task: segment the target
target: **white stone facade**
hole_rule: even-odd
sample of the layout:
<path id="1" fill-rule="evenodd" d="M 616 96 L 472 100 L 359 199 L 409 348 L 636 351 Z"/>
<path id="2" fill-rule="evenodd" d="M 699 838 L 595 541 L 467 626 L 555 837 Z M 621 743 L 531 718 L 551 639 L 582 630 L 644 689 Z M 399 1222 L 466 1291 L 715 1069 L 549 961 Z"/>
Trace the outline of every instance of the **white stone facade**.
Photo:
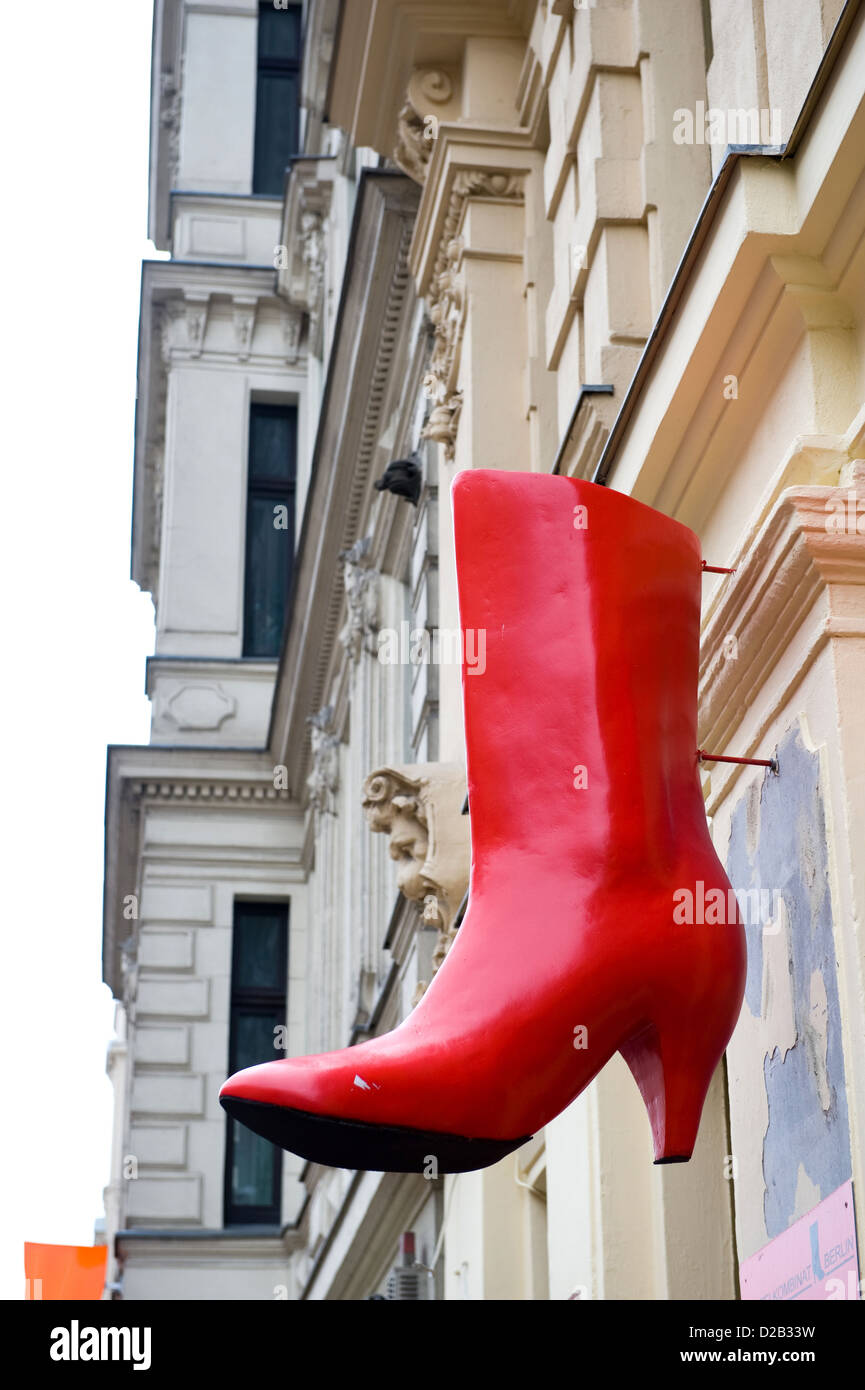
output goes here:
<path id="1" fill-rule="evenodd" d="M 733 1299 L 737 1266 L 849 1176 L 862 1192 L 865 1083 L 861 1045 L 865 989 L 862 742 L 855 732 L 865 656 L 865 464 L 865 239 L 863 235 L 865 20 L 837 1 L 459 0 L 311 0 L 303 6 L 302 137 L 281 197 L 252 195 L 258 3 L 156 0 L 151 168 L 151 236 L 173 259 L 143 267 L 132 574 L 157 604 L 157 642 L 146 675 L 154 712 L 150 747 L 110 749 L 106 829 L 105 974 L 119 1002 L 120 1032 L 108 1059 L 118 1101 L 106 1226 L 123 1298 L 365 1298 L 383 1289 L 403 1231 L 416 1230 L 421 1259 L 435 1262 L 436 1297 L 478 1299 Z M 469 467 L 555 471 L 607 483 L 691 525 L 709 560 L 737 571 L 706 582 L 700 737 L 704 749 L 783 759 L 778 796 L 761 769 L 705 764 L 704 787 L 716 846 L 729 871 L 778 886 L 788 913 L 777 931 L 749 938 L 751 972 L 742 1020 L 710 1090 L 696 1152 L 687 1167 L 653 1169 L 643 1104 L 621 1058 L 523 1150 L 489 1170 L 442 1180 L 326 1169 L 284 1156 L 280 1225 L 261 1231 L 224 1227 L 225 1122 L 216 1095 L 227 1073 L 232 911 L 239 899 L 289 904 L 288 1053 L 338 1048 L 390 1028 L 408 1013 L 452 937 L 467 876 L 459 773 L 465 762 L 458 666 L 379 661 L 380 632 L 458 627 L 448 486 Z M 243 593 L 249 402 L 293 403 L 298 409 L 296 556 L 291 607 L 279 659 L 243 657 Z M 391 460 L 416 456 L 422 472 L 418 506 L 373 486 Z M 719 139 L 730 129 L 761 132 L 749 151 L 730 151 Z M 783 796 L 807 831 L 787 844 Z M 809 862 L 812 890 L 779 866 Z"/>

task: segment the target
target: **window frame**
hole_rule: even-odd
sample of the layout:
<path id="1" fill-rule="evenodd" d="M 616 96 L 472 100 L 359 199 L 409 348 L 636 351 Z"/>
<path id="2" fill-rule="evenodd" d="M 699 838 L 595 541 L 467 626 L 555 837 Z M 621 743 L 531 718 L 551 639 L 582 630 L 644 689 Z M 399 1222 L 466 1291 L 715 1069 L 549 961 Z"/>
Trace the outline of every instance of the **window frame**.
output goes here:
<path id="1" fill-rule="evenodd" d="M 276 191 L 262 188 L 263 179 L 259 159 L 260 148 L 263 141 L 260 122 L 262 105 L 260 92 L 261 76 L 294 78 L 297 86 L 297 107 L 295 144 L 300 144 L 300 118 L 301 112 L 300 91 L 303 45 L 302 18 L 302 3 L 297 3 L 275 12 L 284 16 L 292 14 L 296 17 L 297 33 L 296 57 L 291 59 L 263 53 L 261 45 L 262 26 L 259 21 L 256 46 L 256 70 L 255 119 L 253 137 L 253 160 L 251 188 L 253 196 L 271 197 L 278 198 L 282 196 L 282 188 Z M 274 11 L 273 0 L 259 0 L 259 20 L 263 11 Z M 297 149 L 289 152 L 284 168 L 301 151 Z"/>
<path id="2" fill-rule="evenodd" d="M 233 910 L 229 995 L 228 1070 L 229 1075 L 248 1063 L 237 1059 L 236 1017 L 240 1014 L 278 1014 L 284 1027 L 287 1023 L 287 1008 L 290 905 L 288 901 L 235 899 Z M 239 926 L 241 918 L 267 917 L 277 913 L 282 919 L 280 938 L 280 957 L 277 969 L 279 983 L 271 987 L 237 985 L 238 959 L 241 936 Z M 223 1227 L 228 1228 L 243 1226 L 281 1226 L 283 1153 L 281 1149 L 270 1144 L 272 1168 L 271 1203 L 252 1206 L 239 1203 L 234 1200 L 233 1174 L 235 1127 L 239 1122 L 226 1115 L 224 1180 L 223 1189 Z M 259 1136 L 252 1136 L 258 1144 L 266 1145 L 268 1141 Z"/>
<path id="3" fill-rule="evenodd" d="M 294 570 L 297 485 L 297 450 L 299 415 L 297 403 L 279 403 L 251 400 L 248 413 L 246 511 L 243 569 L 243 619 L 241 653 L 243 660 L 278 660 L 287 615 Z M 286 529 L 274 528 L 288 547 L 287 569 L 279 643 L 275 652 L 266 653 L 252 650 L 252 589 L 249 570 L 252 559 L 252 536 L 253 500 L 271 501 L 275 505 L 284 505 L 289 509 L 291 525 Z M 252 438 L 256 416 L 289 418 L 292 422 L 292 452 L 290 476 L 281 478 L 274 475 L 254 475 Z"/>

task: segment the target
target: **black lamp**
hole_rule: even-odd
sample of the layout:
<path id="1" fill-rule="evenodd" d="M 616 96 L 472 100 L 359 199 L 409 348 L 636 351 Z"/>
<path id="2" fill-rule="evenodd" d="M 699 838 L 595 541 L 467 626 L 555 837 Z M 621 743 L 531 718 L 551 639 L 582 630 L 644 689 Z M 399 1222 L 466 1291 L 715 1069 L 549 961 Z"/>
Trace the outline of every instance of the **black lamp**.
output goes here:
<path id="1" fill-rule="evenodd" d="M 415 507 L 418 502 L 421 489 L 422 472 L 415 456 L 408 459 L 399 459 L 389 463 L 382 477 L 375 482 L 374 486 L 377 491 L 388 491 L 411 502 Z"/>

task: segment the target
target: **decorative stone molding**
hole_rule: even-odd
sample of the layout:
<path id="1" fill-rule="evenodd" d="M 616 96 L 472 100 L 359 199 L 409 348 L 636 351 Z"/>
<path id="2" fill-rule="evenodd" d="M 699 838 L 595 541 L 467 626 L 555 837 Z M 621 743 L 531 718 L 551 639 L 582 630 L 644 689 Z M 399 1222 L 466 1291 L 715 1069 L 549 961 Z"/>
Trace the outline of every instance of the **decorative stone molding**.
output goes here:
<path id="1" fill-rule="evenodd" d="M 785 678 L 788 684 L 780 698 L 789 699 L 828 642 L 843 637 L 865 638 L 862 595 L 865 588 L 865 462 L 855 460 L 845 479 L 846 486 L 799 486 L 786 489 L 756 533 L 748 536 L 738 555 L 731 558 L 736 571 L 727 578 L 704 626 L 701 654 L 699 744 L 720 752 L 727 748 L 749 715 L 749 739 L 734 748 L 739 756 L 765 756 L 755 752 L 770 725 L 777 700 L 768 704 L 754 721 L 755 697 L 802 629 L 795 666 Z M 739 767 L 719 768 L 712 770 L 710 812 L 722 791 L 740 772 Z"/>
<path id="2" fill-rule="evenodd" d="M 464 217 L 466 201 L 471 197 L 511 202 L 524 200 L 524 175 L 476 169 L 458 171 L 453 180 L 439 248 L 427 297 L 434 334 L 433 349 L 428 371 L 424 380 L 424 388 L 433 408 L 421 436 L 443 444 L 448 461 L 453 459 L 463 395 L 457 386 L 466 309 L 465 290 L 461 272 L 464 243 L 459 233 Z"/>
<path id="3" fill-rule="evenodd" d="M 422 905 L 421 914 L 424 926 L 437 929 L 438 936 L 433 957 L 433 975 L 441 965 L 456 935 L 454 921 L 468 883 L 470 860 L 469 820 L 461 814 L 466 791 L 465 772 L 460 764 L 433 763 L 379 768 L 368 775 L 363 786 L 363 807 L 370 829 L 390 836 L 390 855 L 398 864 L 397 883 L 405 897 Z M 426 987 L 426 982 L 420 982 L 414 1003 Z"/>
<path id="4" fill-rule="evenodd" d="M 289 792 L 261 782 L 237 781 L 185 780 L 136 781 L 129 784 L 132 797 L 158 803 L 198 802 L 239 804 L 244 805 L 278 802 L 289 802 Z"/>
<path id="5" fill-rule="evenodd" d="M 218 730 L 226 720 L 235 714 L 238 702 L 226 693 L 219 684 L 210 682 L 191 682 L 180 686 L 164 701 L 162 715 L 176 725 L 179 730 Z"/>
<path id="6" fill-rule="evenodd" d="M 138 936 L 137 929 L 133 929 L 120 945 L 121 998 L 127 1013 L 127 1017 L 134 1021 L 134 1006 L 137 993 L 138 971 Z"/>
<path id="7" fill-rule="evenodd" d="M 348 612 L 347 619 L 339 635 L 339 639 L 352 662 L 357 663 L 363 650 L 375 652 L 375 638 L 378 628 L 378 587 L 380 572 L 371 566 L 370 555 L 372 543 L 368 537 L 359 540 L 349 549 L 340 552 L 340 558 L 344 563 L 344 581 Z"/>
<path id="8" fill-rule="evenodd" d="M 325 261 L 324 218 L 320 210 L 303 211 L 300 224 L 300 250 L 306 277 L 306 299 L 310 322 L 310 339 L 319 343 L 324 289 Z"/>
<path id="9" fill-rule="evenodd" d="M 323 706 L 315 715 L 308 716 L 307 721 L 311 729 L 312 769 L 306 780 L 310 795 L 310 803 L 317 814 L 336 814 L 336 794 L 339 784 L 339 738 L 332 726 L 334 711 L 332 705 Z"/>
<path id="10" fill-rule="evenodd" d="M 173 71 L 162 72 L 160 83 L 161 108 L 160 113 L 160 126 L 167 132 L 169 182 L 170 187 L 176 187 L 178 182 L 182 99 L 182 77 L 178 79 Z"/>
<path id="11" fill-rule="evenodd" d="M 158 344 L 161 363 L 166 370 L 178 362 L 200 359 L 223 362 L 232 351 L 226 342 L 225 323 L 230 299 L 230 330 L 237 362 L 247 362 L 253 353 L 259 310 L 265 305 L 269 311 L 277 310 L 284 346 L 283 352 L 267 343 L 261 343 L 255 351 L 256 358 L 277 364 L 283 360 L 288 364 L 296 362 L 300 354 L 303 316 L 300 310 L 288 307 L 269 292 L 248 294 L 235 289 L 236 282 L 222 292 L 194 283 L 181 286 L 168 297 L 153 299 L 151 311 L 154 335 Z M 152 414 L 162 423 L 165 389 L 164 372 L 155 372 L 151 376 Z"/>
<path id="12" fill-rule="evenodd" d="M 160 435 L 156 438 L 148 440 L 145 452 L 145 468 L 151 484 L 152 508 L 152 523 L 148 556 L 153 595 L 157 593 L 161 546 L 161 531 L 163 514 L 165 470 L 164 466 L 165 444 L 164 437 Z"/>

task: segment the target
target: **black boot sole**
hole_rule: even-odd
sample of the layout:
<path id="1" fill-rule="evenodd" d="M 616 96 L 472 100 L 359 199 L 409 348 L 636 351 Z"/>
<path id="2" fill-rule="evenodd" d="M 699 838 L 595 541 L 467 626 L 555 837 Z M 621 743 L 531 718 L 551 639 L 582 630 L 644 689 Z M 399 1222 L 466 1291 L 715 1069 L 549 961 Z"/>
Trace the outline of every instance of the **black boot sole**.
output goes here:
<path id="1" fill-rule="evenodd" d="M 433 1178 L 441 1174 L 474 1171 L 495 1163 L 524 1144 L 532 1135 L 513 1140 L 475 1139 L 449 1134 L 358 1122 L 319 1115 L 242 1098 L 224 1097 L 219 1101 L 230 1117 L 277 1146 L 309 1160 L 326 1166 L 367 1171 L 414 1172 Z"/>

